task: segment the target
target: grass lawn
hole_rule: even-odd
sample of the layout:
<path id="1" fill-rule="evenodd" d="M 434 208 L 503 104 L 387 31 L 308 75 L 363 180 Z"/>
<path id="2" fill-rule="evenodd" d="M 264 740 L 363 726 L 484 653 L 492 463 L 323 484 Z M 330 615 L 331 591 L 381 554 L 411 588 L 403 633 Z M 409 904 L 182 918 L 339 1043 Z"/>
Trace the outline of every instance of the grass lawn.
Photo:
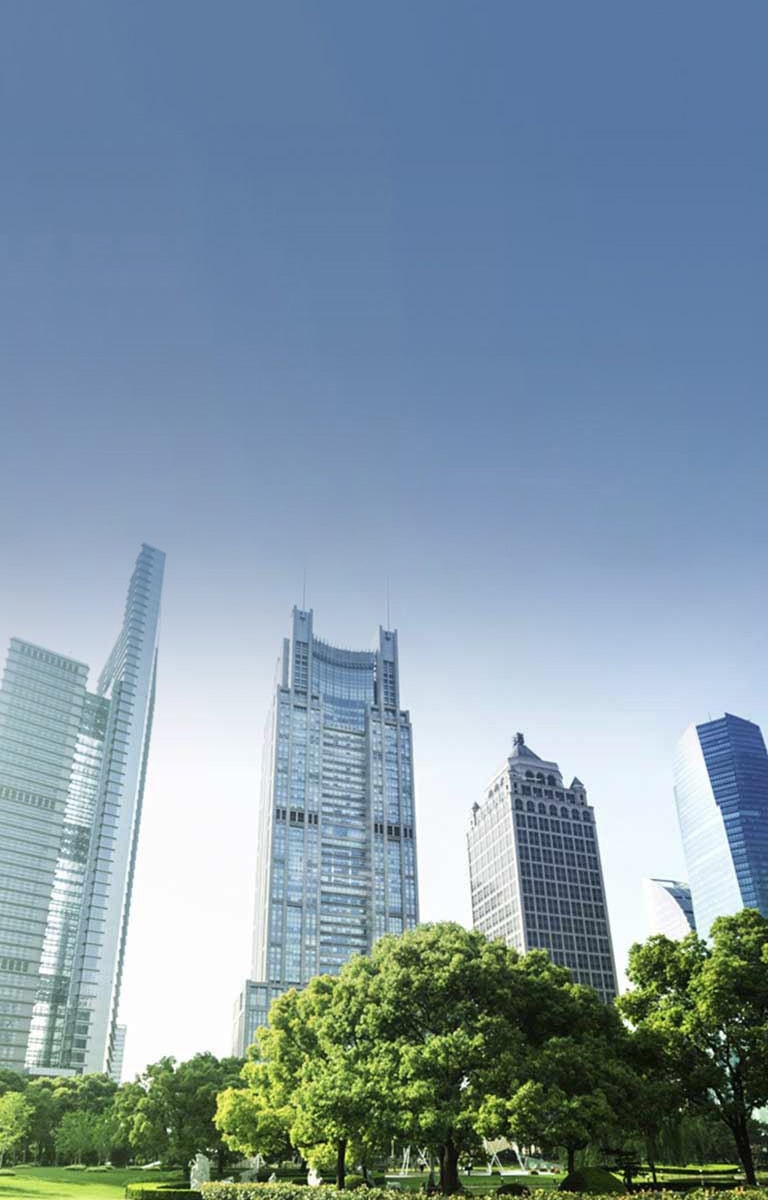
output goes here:
<path id="1" fill-rule="evenodd" d="M 163 1180 L 170 1181 L 178 1177 L 157 1171 L 144 1171 L 139 1169 L 113 1170 L 102 1172 L 75 1171 L 58 1168 L 42 1168 L 18 1166 L 9 1168 L 16 1173 L 12 1176 L 0 1175 L 0 1200 L 15 1198 L 53 1200 L 122 1200 L 126 1184 L 135 1181 Z"/>
<path id="2" fill-rule="evenodd" d="M 517 1173 L 500 1175 L 496 1173 L 490 1176 L 486 1173 L 474 1173 L 468 1177 L 460 1171 L 460 1180 L 463 1187 L 472 1194 L 481 1195 L 494 1193 L 501 1184 L 519 1181 L 532 1190 L 537 1189 L 545 1190 L 555 1189 L 564 1175 L 560 1174 L 527 1174 Z M 387 1184 L 398 1184 L 401 1192 L 418 1192 L 428 1177 L 427 1172 L 414 1172 L 404 1176 L 397 1174 L 387 1174 Z"/>

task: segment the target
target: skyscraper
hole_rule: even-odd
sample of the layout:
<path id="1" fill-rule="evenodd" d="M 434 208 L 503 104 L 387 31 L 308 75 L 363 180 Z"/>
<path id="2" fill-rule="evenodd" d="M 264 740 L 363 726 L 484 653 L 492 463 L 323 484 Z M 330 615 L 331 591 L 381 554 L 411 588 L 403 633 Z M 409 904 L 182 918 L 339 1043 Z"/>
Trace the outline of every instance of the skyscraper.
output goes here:
<path id="1" fill-rule="evenodd" d="M 51 1074 L 110 1071 L 112 1067 L 125 944 L 154 704 L 158 618 L 164 563 L 162 552 L 143 546 L 131 578 L 122 627 L 94 692 L 88 690 L 88 667 L 73 659 L 14 638 L 11 642 L 0 692 L 0 1066 Z"/>
<path id="2" fill-rule="evenodd" d="M 588 805 L 585 787 L 576 777 L 566 788 L 557 763 L 543 760 L 525 745 L 523 734 L 516 733 L 512 753 L 488 785 L 482 804 L 474 804 L 468 838 L 471 897 L 474 927 L 490 937 L 502 939 L 524 953 L 533 948 L 546 949 L 554 963 L 570 968 L 575 981 L 593 986 L 607 1002 L 617 995 L 617 983 L 593 808 Z"/>
<path id="3" fill-rule="evenodd" d="M 233 1050 L 241 1055 L 253 1039 L 255 1029 L 266 1022 L 270 1000 L 290 987 L 304 985 L 317 973 L 336 973 L 354 953 L 367 953 L 380 935 L 412 928 L 418 921 L 418 908 L 412 742 L 409 713 L 400 709 L 397 632 L 380 629 L 378 650 L 354 651 L 330 645 L 313 634 L 313 612 L 294 609 L 292 638 L 284 642 L 279 680 L 266 732 L 258 836 L 255 920 L 251 980 L 246 983 L 235 1008 Z"/>
<path id="4" fill-rule="evenodd" d="M 768 755 L 759 725 L 727 713 L 720 719 L 688 728 L 678 744 L 674 767 L 676 803 L 698 931 L 706 938 L 716 916 L 732 914 L 744 907 L 755 908 L 768 917 Z"/>
<path id="5" fill-rule="evenodd" d="M 696 928 L 692 900 L 691 890 L 687 883 L 673 880 L 647 878 L 642 881 L 649 935 L 662 934 L 674 940 L 681 939 Z"/>

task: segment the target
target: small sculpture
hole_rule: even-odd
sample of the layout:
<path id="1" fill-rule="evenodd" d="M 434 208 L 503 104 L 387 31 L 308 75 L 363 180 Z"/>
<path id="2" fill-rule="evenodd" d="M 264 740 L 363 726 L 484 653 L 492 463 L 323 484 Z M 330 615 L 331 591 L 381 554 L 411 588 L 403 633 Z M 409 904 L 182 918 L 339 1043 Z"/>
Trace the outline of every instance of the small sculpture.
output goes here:
<path id="1" fill-rule="evenodd" d="M 194 1190 L 199 1188 L 201 1184 L 210 1182 L 210 1161 L 202 1152 L 197 1152 L 194 1159 L 190 1161 L 189 1165 L 190 1169 L 190 1188 Z"/>

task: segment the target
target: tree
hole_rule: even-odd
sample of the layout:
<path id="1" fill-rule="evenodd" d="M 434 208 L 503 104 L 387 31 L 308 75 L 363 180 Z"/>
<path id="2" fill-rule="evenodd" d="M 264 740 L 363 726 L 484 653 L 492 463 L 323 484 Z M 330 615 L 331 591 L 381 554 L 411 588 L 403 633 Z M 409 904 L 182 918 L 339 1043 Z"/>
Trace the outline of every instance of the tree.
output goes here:
<path id="1" fill-rule="evenodd" d="M 21 1092 L 7 1091 L 0 1098 L 0 1168 L 3 1163 L 6 1154 L 13 1150 L 26 1136 L 32 1114 L 32 1108 Z"/>
<path id="2" fill-rule="evenodd" d="M 216 1122 L 228 1145 L 245 1153 L 261 1153 L 268 1157 L 289 1145 L 295 1146 L 314 1166 L 332 1154 L 337 1186 L 344 1187 L 348 1149 L 352 1143 L 364 1159 L 368 1140 L 374 1134 L 376 1103 L 358 1041 L 343 1005 L 334 1004 L 339 980 L 322 975 L 313 979 L 301 993 L 293 989 L 273 1001 L 269 1027 L 259 1033 L 258 1057 L 248 1062 L 242 1072 L 248 1090 L 239 1093 L 225 1092 L 220 1096 Z"/>
<path id="3" fill-rule="evenodd" d="M 482 1127 L 481 1110 L 488 1096 L 507 1097 L 523 1077 L 533 1049 L 550 1037 L 567 1032 L 574 1015 L 569 999 L 573 993 L 568 972 L 551 964 L 545 954 L 535 951 L 523 958 L 500 941 L 490 941 L 482 934 L 449 923 L 422 926 L 399 937 L 384 937 L 375 945 L 370 959 L 352 958 L 339 976 L 338 1003 L 366 1043 L 362 1056 L 379 1098 L 381 1124 L 392 1123 L 393 1131 L 436 1149 L 440 1167 L 440 1188 L 445 1194 L 459 1191 L 458 1157 L 481 1151 L 481 1134 L 496 1136 L 502 1131 Z"/>
<path id="4" fill-rule="evenodd" d="M 216 1159 L 220 1176 L 224 1173 L 229 1151 L 214 1123 L 218 1092 L 240 1085 L 241 1059 L 230 1058 L 219 1060 L 209 1053 L 202 1053 L 181 1064 L 169 1056 L 149 1066 L 137 1080 L 119 1088 L 115 1102 L 115 1112 L 121 1129 L 137 1156 L 145 1161 L 162 1160 L 185 1167 L 199 1150 Z"/>
<path id="5" fill-rule="evenodd" d="M 70 1162 L 81 1164 L 92 1153 L 96 1151 L 97 1126 L 100 1118 L 93 1112 L 85 1110 L 76 1110 L 65 1113 L 55 1133 L 55 1142 L 57 1154 Z"/>
<path id="6" fill-rule="evenodd" d="M 713 1111 L 731 1132 L 748 1185 L 756 1182 L 749 1123 L 752 1112 L 768 1103 L 768 921 L 755 910 L 746 909 L 735 915 L 718 918 L 713 924 L 710 944 L 693 933 L 678 943 L 658 934 L 630 951 L 628 976 L 634 988 L 619 1000 L 620 1009 L 638 1030 L 647 1030 L 663 1038 L 666 1056 L 680 1092 L 691 1106 Z"/>

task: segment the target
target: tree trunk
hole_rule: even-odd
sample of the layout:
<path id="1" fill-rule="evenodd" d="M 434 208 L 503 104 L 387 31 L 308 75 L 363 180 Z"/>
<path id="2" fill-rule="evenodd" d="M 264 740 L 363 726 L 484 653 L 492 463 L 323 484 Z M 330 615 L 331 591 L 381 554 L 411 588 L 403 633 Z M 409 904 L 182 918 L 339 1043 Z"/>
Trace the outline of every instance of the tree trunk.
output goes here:
<path id="1" fill-rule="evenodd" d="M 347 1138 L 340 1138 L 337 1142 L 336 1186 L 339 1190 L 343 1190 L 345 1186 L 345 1161 L 347 1142 Z"/>
<path id="2" fill-rule="evenodd" d="M 756 1186 L 756 1176 L 746 1116 L 739 1116 L 732 1129 L 739 1158 L 744 1169 L 745 1179 L 748 1186 Z"/>
<path id="3" fill-rule="evenodd" d="M 570 1176 L 575 1170 L 575 1146 L 567 1146 L 567 1174 Z"/>
<path id="4" fill-rule="evenodd" d="M 460 1191 L 460 1183 L 458 1173 L 458 1150 L 452 1138 L 448 1137 L 439 1150 L 440 1176 L 440 1190 L 445 1195 L 451 1195 Z"/>
<path id="5" fill-rule="evenodd" d="M 649 1164 L 651 1169 L 652 1177 L 652 1181 L 655 1187 L 658 1181 L 657 1176 L 655 1160 L 655 1156 L 649 1160 Z"/>

